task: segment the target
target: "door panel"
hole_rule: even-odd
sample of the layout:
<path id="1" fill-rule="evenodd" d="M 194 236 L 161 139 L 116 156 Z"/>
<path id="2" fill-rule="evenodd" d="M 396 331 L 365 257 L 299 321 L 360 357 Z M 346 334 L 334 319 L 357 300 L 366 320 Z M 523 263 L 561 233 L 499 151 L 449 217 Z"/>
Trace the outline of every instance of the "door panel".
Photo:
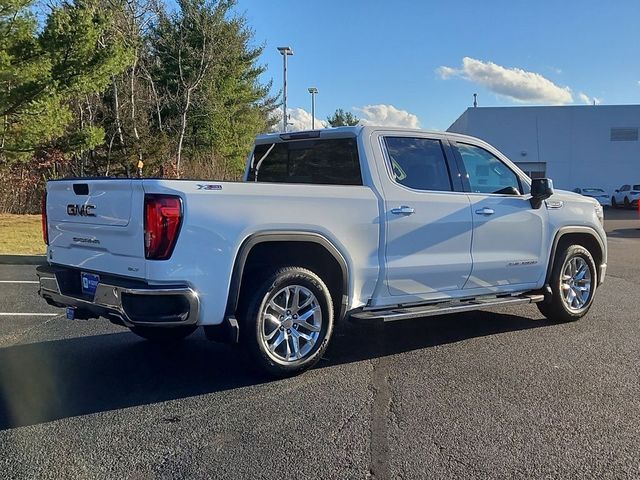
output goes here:
<path id="1" fill-rule="evenodd" d="M 382 141 L 387 169 L 382 172 L 384 194 L 384 208 L 386 235 L 385 254 L 386 285 L 390 296 L 404 302 L 443 297 L 443 292 L 462 289 L 471 271 L 471 254 L 472 222 L 468 196 L 462 192 L 453 192 L 451 173 L 452 166 L 445 154 L 445 148 L 450 148 L 438 138 L 406 136 L 387 136 Z"/>
<path id="2" fill-rule="evenodd" d="M 507 163 L 482 146 L 458 142 L 454 146 L 464 172 L 465 182 L 471 206 L 473 222 L 473 236 L 472 247 L 473 269 L 464 289 L 485 288 L 493 288 L 498 292 L 501 286 L 537 284 L 544 272 L 547 264 L 546 249 L 547 208 L 532 209 L 528 195 L 520 194 L 526 190 L 523 181 Z"/>
<path id="3" fill-rule="evenodd" d="M 471 213 L 467 196 L 459 193 L 415 192 L 399 188 L 388 194 L 385 202 L 387 233 L 386 253 L 387 281 L 389 292 L 392 296 L 421 295 L 462 289 L 471 271 L 471 258 L 470 249 L 472 233 Z M 392 210 L 402 205 L 411 206 L 415 213 L 410 215 L 394 214 Z"/>
<path id="4" fill-rule="evenodd" d="M 472 245 L 473 269 L 464 289 L 466 289 L 537 283 L 544 273 L 546 266 L 545 246 L 547 217 L 547 208 L 532 209 L 528 198 L 521 196 L 500 196 L 469 194 L 473 216 L 473 240 Z"/>

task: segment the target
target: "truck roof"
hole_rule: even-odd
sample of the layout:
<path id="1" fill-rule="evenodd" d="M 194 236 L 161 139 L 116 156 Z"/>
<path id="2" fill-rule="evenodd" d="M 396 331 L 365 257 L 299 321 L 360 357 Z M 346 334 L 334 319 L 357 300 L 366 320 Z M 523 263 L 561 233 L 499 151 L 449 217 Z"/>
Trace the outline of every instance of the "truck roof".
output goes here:
<path id="1" fill-rule="evenodd" d="M 311 130 L 305 130 L 285 133 L 279 132 L 257 135 L 255 142 L 256 144 L 275 143 L 291 140 L 297 140 L 319 138 L 339 138 L 358 137 L 360 134 L 376 130 L 381 130 L 393 132 L 431 134 L 442 136 L 462 138 L 475 138 L 469 136 L 443 131 L 416 129 L 401 127 L 362 125 L 346 126 L 326 128 Z"/>

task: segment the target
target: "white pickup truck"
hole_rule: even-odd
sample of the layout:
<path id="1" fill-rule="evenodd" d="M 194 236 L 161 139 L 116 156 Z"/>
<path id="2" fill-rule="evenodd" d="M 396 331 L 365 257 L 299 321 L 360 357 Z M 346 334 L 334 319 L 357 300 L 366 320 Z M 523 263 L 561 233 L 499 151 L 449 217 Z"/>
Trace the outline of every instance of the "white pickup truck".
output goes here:
<path id="1" fill-rule="evenodd" d="M 505 304 L 536 303 L 547 318 L 557 321 L 576 320 L 586 314 L 606 273 L 607 251 L 602 208 L 595 200 L 568 192 L 553 191 L 550 179 L 531 179 L 493 147 L 478 139 L 454 134 L 368 126 L 258 136 L 242 183 L 155 179 L 67 179 L 48 182 L 43 214 L 48 264 L 39 268 L 40 294 L 49 304 L 67 308 L 68 318 L 105 317 L 152 341 L 180 340 L 202 325 L 209 338 L 243 343 L 263 369 L 277 375 L 292 375 L 312 366 L 327 348 L 335 323 L 348 316 L 373 321 L 404 320 Z"/>

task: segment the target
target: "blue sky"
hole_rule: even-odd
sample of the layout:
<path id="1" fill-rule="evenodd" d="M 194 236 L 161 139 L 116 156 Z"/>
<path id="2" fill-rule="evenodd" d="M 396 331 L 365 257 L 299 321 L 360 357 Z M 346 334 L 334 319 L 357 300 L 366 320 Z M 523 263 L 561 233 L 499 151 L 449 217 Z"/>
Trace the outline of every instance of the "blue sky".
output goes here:
<path id="1" fill-rule="evenodd" d="M 367 1 L 239 0 L 237 10 L 245 13 L 255 33 L 255 43 L 266 45 L 261 61 L 269 66 L 264 79 L 273 78 L 275 91 L 282 86 L 282 58 L 276 50 L 277 46 L 290 45 L 296 54 L 289 59 L 289 106 L 310 111 L 309 85 L 318 87 L 316 118 L 324 119 L 338 107 L 351 110 L 373 105 L 378 107 L 354 112 L 374 123 L 418 124 L 423 128 L 445 129 L 472 103 L 472 93 L 478 92 L 480 106 L 582 103 L 595 101 L 610 104 L 640 103 L 640 0 L 592 1 L 505 0 L 499 1 Z M 305 113 L 293 111 L 298 117 Z"/>

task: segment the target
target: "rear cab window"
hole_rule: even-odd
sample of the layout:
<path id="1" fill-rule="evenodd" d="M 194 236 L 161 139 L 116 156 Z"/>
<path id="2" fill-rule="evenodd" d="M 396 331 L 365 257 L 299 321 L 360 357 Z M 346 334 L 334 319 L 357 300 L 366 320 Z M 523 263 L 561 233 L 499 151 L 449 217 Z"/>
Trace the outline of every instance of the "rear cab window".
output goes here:
<path id="1" fill-rule="evenodd" d="M 356 138 L 334 138 L 332 139 L 316 139 L 296 140 L 256 145 L 250 165 L 248 181 L 253 182 L 336 185 L 362 185 L 362 178 Z"/>

